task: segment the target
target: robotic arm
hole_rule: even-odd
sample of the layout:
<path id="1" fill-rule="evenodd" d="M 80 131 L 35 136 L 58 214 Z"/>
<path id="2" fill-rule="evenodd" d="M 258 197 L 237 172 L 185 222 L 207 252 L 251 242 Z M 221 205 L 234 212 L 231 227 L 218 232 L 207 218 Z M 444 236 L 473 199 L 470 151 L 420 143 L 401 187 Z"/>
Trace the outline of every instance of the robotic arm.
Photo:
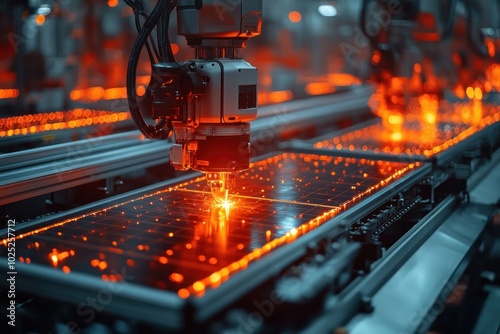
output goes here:
<path id="1" fill-rule="evenodd" d="M 139 34 L 131 54 L 127 76 L 127 90 L 130 110 L 136 125 L 147 138 L 166 138 L 172 131 L 175 142 L 170 153 L 170 164 L 177 170 L 195 169 L 205 173 L 213 195 L 218 201 L 225 201 L 235 181 L 235 173 L 249 168 L 250 152 L 250 121 L 257 117 L 257 69 L 239 57 L 239 52 L 249 38 L 260 34 L 262 22 L 262 0 L 159 0 L 150 15 L 145 15 L 140 1 L 127 0 L 135 10 L 137 23 L 139 15 L 148 17 L 142 28 L 138 22 Z M 188 43 L 195 51 L 195 59 L 181 62 L 175 62 L 168 38 L 168 17 L 177 6 L 177 34 L 185 36 Z M 135 91 L 135 81 L 138 59 L 143 46 L 147 47 L 152 67 L 152 76 L 145 95 L 139 98 Z M 144 121 L 143 113 L 147 113 L 158 122 L 153 126 Z M 158 49 L 150 35 L 156 26 Z"/>

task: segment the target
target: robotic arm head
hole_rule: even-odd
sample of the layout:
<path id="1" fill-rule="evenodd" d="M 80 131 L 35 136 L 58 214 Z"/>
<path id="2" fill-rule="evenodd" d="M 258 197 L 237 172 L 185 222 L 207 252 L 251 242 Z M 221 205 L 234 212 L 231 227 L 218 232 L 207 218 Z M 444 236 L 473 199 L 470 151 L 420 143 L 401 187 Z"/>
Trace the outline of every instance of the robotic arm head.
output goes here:
<path id="1" fill-rule="evenodd" d="M 230 190 L 234 185 L 235 173 L 248 168 L 250 159 L 250 121 L 257 117 L 257 69 L 244 60 L 239 58 L 239 50 L 245 46 L 246 40 L 260 34 L 262 23 L 262 0 L 177 0 L 177 14 L 178 34 L 186 37 L 187 43 L 195 49 L 195 58 L 184 62 L 166 61 L 153 64 L 153 72 L 144 109 L 150 109 L 153 118 L 162 120 L 172 130 L 175 142 L 170 153 L 170 164 L 177 170 L 195 169 L 206 173 L 208 183 L 215 198 L 221 201 L 226 201 Z M 163 36 L 163 40 L 168 40 L 168 36 Z"/>

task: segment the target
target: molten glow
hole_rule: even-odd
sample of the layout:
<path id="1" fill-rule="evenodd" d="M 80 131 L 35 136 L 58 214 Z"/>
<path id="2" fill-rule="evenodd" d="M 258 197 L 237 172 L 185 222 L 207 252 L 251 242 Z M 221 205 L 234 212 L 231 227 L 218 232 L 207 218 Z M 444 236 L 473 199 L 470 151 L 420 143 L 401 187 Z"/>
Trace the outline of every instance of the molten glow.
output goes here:
<path id="1" fill-rule="evenodd" d="M 111 7 L 116 7 L 118 4 L 118 0 L 108 0 L 108 6 Z"/>

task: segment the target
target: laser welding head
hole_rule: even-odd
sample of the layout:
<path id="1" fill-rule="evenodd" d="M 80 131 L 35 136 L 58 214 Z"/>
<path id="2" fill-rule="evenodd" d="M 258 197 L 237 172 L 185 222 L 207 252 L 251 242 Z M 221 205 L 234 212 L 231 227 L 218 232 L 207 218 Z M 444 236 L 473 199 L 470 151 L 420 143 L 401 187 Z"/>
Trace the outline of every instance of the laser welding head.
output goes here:
<path id="1" fill-rule="evenodd" d="M 234 184 L 235 173 L 248 168 L 250 159 L 250 121 L 257 117 L 257 69 L 239 57 L 239 51 L 244 47 L 247 40 L 260 34 L 262 22 L 262 0 L 172 0 L 169 6 L 164 6 L 163 13 L 158 15 L 157 28 L 160 32 L 159 43 L 164 45 L 168 38 L 168 23 L 169 11 L 177 4 L 177 33 L 185 37 L 188 43 L 195 51 L 194 59 L 182 62 L 174 62 L 171 50 L 165 49 L 163 60 L 153 64 L 152 78 L 147 90 L 146 97 L 137 104 L 152 113 L 152 118 L 159 121 L 154 129 L 158 134 L 160 125 L 166 131 L 172 132 L 175 141 L 170 152 L 170 163 L 176 170 L 185 170 L 192 169 L 205 172 L 214 197 L 227 199 L 227 194 Z M 155 13 L 155 8 L 149 18 Z"/>

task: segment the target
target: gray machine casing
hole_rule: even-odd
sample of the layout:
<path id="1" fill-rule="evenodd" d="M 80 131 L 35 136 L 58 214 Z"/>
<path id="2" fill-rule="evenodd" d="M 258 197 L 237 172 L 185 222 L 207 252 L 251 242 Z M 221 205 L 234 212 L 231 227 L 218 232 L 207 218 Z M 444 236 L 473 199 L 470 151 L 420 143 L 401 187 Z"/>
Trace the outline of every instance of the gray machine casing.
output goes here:
<path id="1" fill-rule="evenodd" d="M 253 1 L 231 0 L 227 1 L 215 0 L 178 0 L 177 10 L 178 34 L 186 36 L 187 39 L 194 38 L 246 38 L 253 37 L 260 34 L 262 23 L 262 1 Z"/>
<path id="2" fill-rule="evenodd" d="M 238 59 L 215 59 L 213 60 L 195 60 L 196 65 L 201 76 L 209 79 L 205 93 L 195 99 L 194 103 L 190 103 L 190 107 L 196 110 L 190 110 L 190 114 L 194 116 L 195 124 L 208 123 L 233 123 L 248 122 L 256 118 L 257 114 L 257 69 L 244 60 Z"/>

